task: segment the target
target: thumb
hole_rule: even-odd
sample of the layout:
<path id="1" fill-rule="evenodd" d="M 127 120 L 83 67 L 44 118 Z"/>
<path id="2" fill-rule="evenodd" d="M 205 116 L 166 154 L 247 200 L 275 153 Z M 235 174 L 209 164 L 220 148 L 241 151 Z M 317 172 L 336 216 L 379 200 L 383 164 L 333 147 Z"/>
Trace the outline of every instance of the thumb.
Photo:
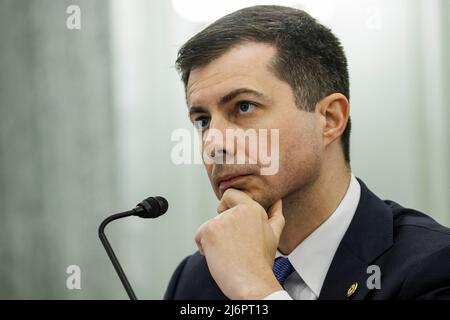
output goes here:
<path id="1" fill-rule="evenodd" d="M 283 215 L 282 208 L 282 199 L 280 199 L 276 202 L 269 208 L 268 213 L 269 223 L 277 239 L 278 242 L 279 240 L 285 224 L 285 219 Z"/>

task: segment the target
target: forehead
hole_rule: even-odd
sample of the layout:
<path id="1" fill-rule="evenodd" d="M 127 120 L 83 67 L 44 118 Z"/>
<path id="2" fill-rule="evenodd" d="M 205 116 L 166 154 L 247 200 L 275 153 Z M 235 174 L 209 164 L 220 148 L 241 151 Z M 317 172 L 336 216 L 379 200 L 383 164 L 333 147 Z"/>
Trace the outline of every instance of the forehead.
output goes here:
<path id="1" fill-rule="evenodd" d="M 188 105 L 205 105 L 216 99 L 220 96 L 237 88 L 245 87 L 250 88 L 263 93 L 270 94 L 270 89 L 273 81 L 277 80 L 274 74 L 270 71 L 269 67 L 276 53 L 275 47 L 268 44 L 250 42 L 234 47 L 215 60 L 205 66 L 191 70 L 186 91 Z"/>

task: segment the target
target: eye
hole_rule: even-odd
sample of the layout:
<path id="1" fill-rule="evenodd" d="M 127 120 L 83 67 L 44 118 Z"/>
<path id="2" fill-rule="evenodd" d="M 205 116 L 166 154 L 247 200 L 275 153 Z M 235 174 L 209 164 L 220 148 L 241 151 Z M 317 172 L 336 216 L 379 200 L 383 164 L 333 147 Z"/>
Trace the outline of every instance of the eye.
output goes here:
<path id="1" fill-rule="evenodd" d="M 242 102 L 240 102 L 237 104 L 239 111 L 240 114 L 243 115 L 250 113 L 256 108 L 256 105 L 252 103 L 244 101 Z"/>
<path id="2" fill-rule="evenodd" d="M 203 130 L 209 127 L 210 119 L 206 117 L 200 117 L 194 121 L 194 126 L 199 130 Z"/>

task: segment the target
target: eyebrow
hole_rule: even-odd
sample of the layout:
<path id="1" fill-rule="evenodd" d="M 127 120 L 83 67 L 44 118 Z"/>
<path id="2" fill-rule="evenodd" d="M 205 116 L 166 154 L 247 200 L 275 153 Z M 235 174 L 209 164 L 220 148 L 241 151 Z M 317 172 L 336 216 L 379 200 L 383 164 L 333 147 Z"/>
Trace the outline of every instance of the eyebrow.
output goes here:
<path id="1" fill-rule="evenodd" d="M 250 94 L 260 98 L 265 98 L 264 94 L 255 90 L 247 88 L 239 88 L 229 92 L 218 100 L 218 106 L 222 106 L 228 103 L 238 96 L 242 94 Z M 206 112 L 206 108 L 202 106 L 192 106 L 189 110 L 189 116 L 190 116 L 195 113 L 197 113 Z"/>

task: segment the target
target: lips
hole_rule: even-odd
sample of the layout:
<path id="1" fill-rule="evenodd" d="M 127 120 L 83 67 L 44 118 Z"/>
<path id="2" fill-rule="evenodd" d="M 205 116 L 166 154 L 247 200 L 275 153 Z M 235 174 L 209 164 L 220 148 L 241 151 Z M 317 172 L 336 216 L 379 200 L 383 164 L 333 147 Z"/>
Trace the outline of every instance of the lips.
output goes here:
<path id="1" fill-rule="evenodd" d="M 232 175 L 227 175 L 223 177 L 219 178 L 218 185 L 219 189 L 224 190 L 234 186 L 239 186 L 244 180 L 248 178 L 251 174 L 236 174 Z"/>

